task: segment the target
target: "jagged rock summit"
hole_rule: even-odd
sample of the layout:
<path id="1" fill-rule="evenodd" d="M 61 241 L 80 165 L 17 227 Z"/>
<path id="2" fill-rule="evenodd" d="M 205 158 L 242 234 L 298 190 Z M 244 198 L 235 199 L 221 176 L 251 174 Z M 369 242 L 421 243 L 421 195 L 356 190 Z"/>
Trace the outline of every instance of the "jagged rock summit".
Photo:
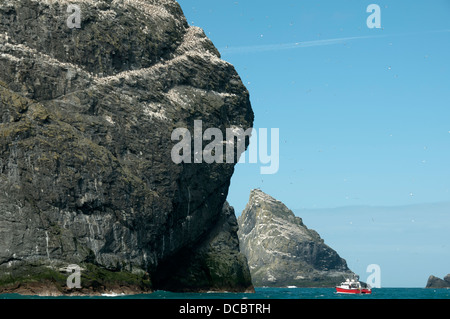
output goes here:
<path id="1" fill-rule="evenodd" d="M 192 132 L 195 120 L 203 120 L 203 128 L 252 127 L 253 116 L 248 93 L 234 67 L 221 59 L 219 53 L 200 28 L 189 26 L 178 3 L 172 0 L 75 0 L 2 0 L 0 4 L 0 291 L 43 294 L 122 292 L 128 293 L 165 289 L 176 291 L 226 290 L 243 291 L 252 288 L 246 260 L 239 250 L 234 212 L 225 202 L 235 164 L 175 164 L 171 159 L 171 134 L 175 128 L 186 128 Z M 70 263 L 81 266 L 81 289 L 67 290 L 65 271 Z"/>
<path id="2" fill-rule="evenodd" d="M 238 234 L 240 241 L 241 250 L 247 258 L 254 286 L 283 287 L 289 286 L 306 287 L 328 287 L 336 285 L 344 279 L 355 275 L 348 268 L 345 260 L 339 256 L 337 252 L 325 244 L 323 240 L 316 231 L 309 229 L 303 224 L 302 219 L 298 217 L 282 203 L 258 189 L 253 189 L 246 207 L 238 219 L 239 229 Z"/>

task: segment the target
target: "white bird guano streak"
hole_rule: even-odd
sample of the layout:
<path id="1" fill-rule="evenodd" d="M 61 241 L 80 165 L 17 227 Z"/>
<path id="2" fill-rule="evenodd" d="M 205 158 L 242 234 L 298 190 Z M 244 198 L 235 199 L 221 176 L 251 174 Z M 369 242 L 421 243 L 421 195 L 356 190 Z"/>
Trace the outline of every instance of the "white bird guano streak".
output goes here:
<path id="1" fill-rule="evenodd" d="M 49 249 L 49 238 L 48 231 L 45 231 L 46 239 L 46 251 L 48 259 L 50 260 Z"/>

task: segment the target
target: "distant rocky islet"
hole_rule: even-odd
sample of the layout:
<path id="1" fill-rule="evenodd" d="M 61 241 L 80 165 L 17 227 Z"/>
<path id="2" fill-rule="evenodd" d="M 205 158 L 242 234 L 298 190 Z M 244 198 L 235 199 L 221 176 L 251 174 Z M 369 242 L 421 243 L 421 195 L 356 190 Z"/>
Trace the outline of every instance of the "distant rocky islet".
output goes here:
<path id="1" fill-rule="evenodd" d="M 448 274 L 442 279 L 433 275 L 429 275 L 431 276 L 429 277 L 426 284 L 426 288 L 450 288 L 450 274 Z"/>

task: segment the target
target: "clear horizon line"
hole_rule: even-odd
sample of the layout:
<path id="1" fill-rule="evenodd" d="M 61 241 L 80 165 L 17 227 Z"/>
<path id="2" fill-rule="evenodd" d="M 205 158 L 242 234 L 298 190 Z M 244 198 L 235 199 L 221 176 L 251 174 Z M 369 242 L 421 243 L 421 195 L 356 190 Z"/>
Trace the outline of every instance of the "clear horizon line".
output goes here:
<path id="1" fill-rule="evenodd" d="M 371 208 L 396 208 L 412 206 L 434 205 L 449 204 L 450 206 L 450 200 L 441 200 L 443 201 L 427 202 L 415 203 L 405 204 L 384 205 L 380 204 L 373 205 L 371 204 L 357 204 L 353 205 L 337 206 L 331 207 L 303 208 L 293 208 L 291 209 L 292 211 L 297 210 L 329 210 L 333 209 L 350 208 L 356 208 L 360 207 Z"/>

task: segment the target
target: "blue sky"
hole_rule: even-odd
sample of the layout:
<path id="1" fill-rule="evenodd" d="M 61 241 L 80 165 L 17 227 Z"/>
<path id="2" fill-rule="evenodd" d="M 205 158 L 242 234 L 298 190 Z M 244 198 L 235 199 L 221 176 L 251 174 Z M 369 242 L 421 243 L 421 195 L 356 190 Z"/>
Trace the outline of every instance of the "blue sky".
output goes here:
<path id="1" fill-rule="evenodd" d="M 391 206 L 445 202 L 450 200 L 450 0 L 420 1 L 363 1 L 359 0 L 319 1 L 235 1 L 179 0 L 190 25 L 200 26 L 219 50 L 223 59 L 234 65 L 248 89 L 255 114 L 254 128 L 280 128 L 280 168 L 276 175 L 260 175 L 260 164 L 238 164 L 232 180 L 228 199 L 238 216 L 245 206 L 251 189 L 260 187 L 265 192 L 285 203 L 291 209 L 329 208 L 360 205 Z M 381 9 L 381 29 L 369 29 L 366 24 L 367 5 L 377 3 Z M 450 217 L 439 220 L 449 222 Z"/>
<path id="2" fill-rule="evenodd" d="M 450 200 L 450 84 L 450 0 L 423 1 L 380 1 L 382 29 L 369 29 L 366 24 L 368 1 L 226 1 L 184 0 L 180 3 L 190 24 L 201 27 L 222 53 L 222 58 L 234 65 L 250 92 L 252 104 L 256 117 L 254 128 L 280 128 L 280 169 L 276 175 L 260 175 L 259 164 L 239 164 L 232 182 L 229 199 L 239 212 L 245 207 L 250 189 L 259 187 L 294 208 L 316 208 L 366 204 L 377 205 L 397 205 Z M 291 44 L 315 41 L 317 46 L 285 48 Z M 366 37 L 361 39 L 336 41 L 324 46 L 321 40 Z"/>
<path id="3" fill-rule="evenodd" d="M 373 264 L 379 265 L 381 270 L 381 287 L 425 287 L 428 277 L 434 275 L 442 278 L 449 273 L 450 257 L 449 251 L 450 237 L 448 230 L 450 226 L 449 216 L 450 202 L 430 204 L 418 204 L 402 206 L 351 206 L 329 209 L 302 209 L 294 210 L 295 214 L 301 217 L 307 226 L 318 231 L 322 238 L 346 260 L 350 269 L 360 275 L 361 280 L 366 281 L 368 277 L 367 266 Z"/>

